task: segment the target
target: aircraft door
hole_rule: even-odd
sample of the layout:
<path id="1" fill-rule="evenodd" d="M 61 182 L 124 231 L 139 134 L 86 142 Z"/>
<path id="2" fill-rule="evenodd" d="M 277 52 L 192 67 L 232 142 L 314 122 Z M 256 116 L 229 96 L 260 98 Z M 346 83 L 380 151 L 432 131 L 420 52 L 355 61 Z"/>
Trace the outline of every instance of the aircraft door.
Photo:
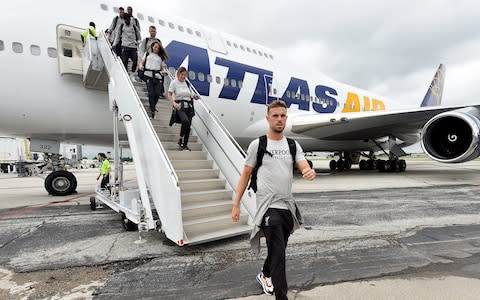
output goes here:
<path id="1" fill-rule="evenodd" d="M 208 46 L 210 50 L 220 53 L 225 54 L 229 53 L 228 52 L 225 46 L 225 44 L 223 38 L 216 32 L 212 31 L 208 31 L 205 35 L 206 37 Z"/>
<path id="2" fill-rule="evenodd" d="M 74 74 L 83 75 L 83 68 L 82 64 L 83 52 L 83 44 L 81 38 L 81 33 L 84 29 L 63 24 L 59 24 L 56 29 L 57 35 L 57 57 L 59 65 L 59 74 Z"/>

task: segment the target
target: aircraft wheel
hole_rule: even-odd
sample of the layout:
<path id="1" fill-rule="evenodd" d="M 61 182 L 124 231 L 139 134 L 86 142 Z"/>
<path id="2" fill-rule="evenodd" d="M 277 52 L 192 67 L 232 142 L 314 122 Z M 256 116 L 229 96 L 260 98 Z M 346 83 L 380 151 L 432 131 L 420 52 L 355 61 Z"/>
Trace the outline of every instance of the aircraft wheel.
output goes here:
<path id="1" fill-rule="evenodd" d="M 92 211 L 96 210 L 96 201 L 95 197 L 90 197 L 90 207 Z"/>
<path id="2" fill-rule="evenodd" d="M 49 174 L 45 179 L 44 186 L 47 191 L 50 195 L 57 196 L 62 196 L 69 195 L 75 192 L 77 185 L 77 181 L 75 177 L 72 173 L 67 171 L 62 170 L 60 171 L 55 171 Z"/>
<path id="3" fill-rule="evenodd" d="M 346 160 L 345 161 L 344 166 L 345 170 L 350 170 L 352 165 L 352 161 L 348 159 Z"/>
<path id="4" fill-rule="evenodd" d="M 126 217 L 124 213 L 122 213 L 122 224 L 125 230 L 128 231 L 134 231 L 138 230 L 138 225 L 135 223 L 131 221 L 127 218 Z"/>
<path id="5" fill-rule="evenodd" d="M 399 160 L 401 168 L 400 171 L 403 172 L 406 170 L 406 161 L 402 159 L 400 160 Z"/>
<path id="6" fill-rule="evenodd" d="M 329 167 L 331 171 L 334 171 L 337 167 L 337 161 L 333 160 L 332 159 L 329 163 Z"/>
<path id="7" fill-rule="evenodd" d="M 359 163 L 359 169 L 362 170 L 367 170 L 368 168 L 368 164 L 366 160 L 361 160 Z"/>
<path id="8" fill-rule="evenodd" d="M 345 168 L 345 161 L 343 159 L 339 159 L 337 162 L 337 168 L 339 171 L 343 171 Z"/>

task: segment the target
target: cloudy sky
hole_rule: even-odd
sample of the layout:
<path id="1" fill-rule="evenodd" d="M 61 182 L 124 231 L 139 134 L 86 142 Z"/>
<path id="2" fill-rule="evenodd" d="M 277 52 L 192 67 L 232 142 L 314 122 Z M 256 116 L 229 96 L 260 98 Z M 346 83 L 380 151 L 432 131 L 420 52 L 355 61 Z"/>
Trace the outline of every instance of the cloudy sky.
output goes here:
<path id="1" fill-rule="evenodd" d="M 480 92 L 480 36 L 480 2 L 472 0 L 434 0 L 410 1 L 374 0 L 283 0 L 271 1 L 237 0 L 174 0 L 165 5 L 172 13 L 216 29 L 233 34 L 264 45 L 289 58 L 292 65 L 301 70 L 303 74 L 323 73 L 336 80 L 378 93 L 389 98 L 410 103 L 420 103 L 439 64 L 444 63 L 447 68 L 443 104 L 454 104 L 479 101 L 476 97 Z"/>

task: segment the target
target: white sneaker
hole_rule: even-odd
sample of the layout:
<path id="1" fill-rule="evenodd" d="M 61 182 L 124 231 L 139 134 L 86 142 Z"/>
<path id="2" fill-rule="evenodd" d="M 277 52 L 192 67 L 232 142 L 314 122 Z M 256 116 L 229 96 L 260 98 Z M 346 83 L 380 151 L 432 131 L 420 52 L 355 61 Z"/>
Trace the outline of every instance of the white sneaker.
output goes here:
<path id="1" fill-rule="evenodd" d="M 263 274 L 263 272 L 259 272 L 256 277 L 256 281 L 261 285 L 263 289 L 265 294 L 269 295 L 273 295 L 274 291 L 274 288 L 270 277 L 265 277 Z"/>

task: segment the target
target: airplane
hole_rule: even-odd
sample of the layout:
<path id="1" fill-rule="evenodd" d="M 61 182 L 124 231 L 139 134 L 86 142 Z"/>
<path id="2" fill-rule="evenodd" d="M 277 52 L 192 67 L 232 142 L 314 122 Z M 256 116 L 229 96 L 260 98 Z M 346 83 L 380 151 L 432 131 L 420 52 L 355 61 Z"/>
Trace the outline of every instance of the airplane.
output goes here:
<path id="1" fill-rule="evenodd" d="M 79 32 L 94 20 L 98 33 L 108 28 L 114 16 L 118 15 L 118 7 L 130 5 L 134 8 L 134 16 L 140 20 L 142 38 L 148 37 L 148 27 L 155 24 L 158 36 L 171 57 L 166 63 L 172 70 L 185 65 L 189 71 L 189 80 L 238 142 L 244 147 L 253 139 L 266 133 L 265 106 L 275 99 L 284 99 L 290 110 L 285 134 L 298 140 L 305 151 L 332 151 L 340 157 L 330 161 L 330 170 L 350 169 L 353 164 L 358 164 L 361 170 L 406 171 L 403 148 L 421 141 L 424 152 L 433 160 L 445 163 L 466 162 L 479 156 L 478 140 L 480 127 L 478 105 L 441 106 L 441 102 L 446 68 L 442 65 L 438 68 L 424 98 L 417 106 L 404 104 L 374 93 L 336 81 L 320 73 L 313 78 L 291 73 L 287 64 L 279 64 L 275 51 L 257 43 L 168 14 L 161 6 L 139 1 L 70 1 L 67 7 L 63 1 L 55 0 L 39 3 L 24 0 L 3 2 L 4 13 L 0 35 L 0 63 L 3 69 L 0 120 L 0 132 L 5 135 L 27 137 L 44 152 L 54 152 L 55 143 L 111 145 L 113 124 L 106 91 L 84 88 L 80 75 L 60 74 L 62 61 L 68 60 L 71 68 L 81 72 L 82 48 L 75 44 L 57 42 L 56 29 L 60 23 L 79 27 L 72 40 L 80 41 Z M 54 171 L 47 177 L 45 185 L 50 194 L 67 194 L 75 191 L 76 179 L 69 171 Z M 71 188 L 61 193 L 52 193 L 52 184 L 58 176 L 67 180 Z M 388 160 L 379 160 L 376 155 L 380 150 L 388 155 Z"/>

